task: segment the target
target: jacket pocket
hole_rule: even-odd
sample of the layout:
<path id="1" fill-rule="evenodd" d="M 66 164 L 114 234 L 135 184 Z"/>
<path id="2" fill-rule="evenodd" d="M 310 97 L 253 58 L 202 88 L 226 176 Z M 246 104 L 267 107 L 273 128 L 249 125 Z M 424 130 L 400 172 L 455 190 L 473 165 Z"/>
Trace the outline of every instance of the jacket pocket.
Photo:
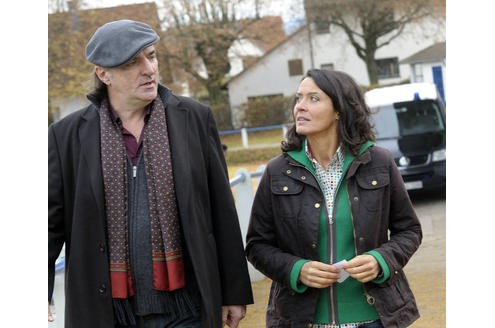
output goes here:
<path id="1" fill-rule="evenodd" d="M 299 197 L 303 190 L 303 186 L 300 182 L 281 176 L 272 176 L 271 181 L 271 192 L 274 197 L 274 201 L 276 205 L 275 208 L 279 213 L 282 218 L 293 218 L 297 217 L 298 213 L 300 212 L 302 200 Z"/>
<path id="2" fill-rule="evenodd" d="M 371 213 L 375 213 L 381 211 L 384 204 L 384 195 L 387 188 L 390 184 L 390 178 L 388 172 L 384 172 L 383 170 L 368 170 L 370 171 L 361 172 L 361 174 L 356 175 L 356 179 L 359 189 L 360 197 L 362 206 L 367 212 Z"/>
<path id="3" fill-rule="evenodd" d="M 390 179 L 388 173 L 368 173 L 370 174 L 363 175 L 359 175 L 356 177 L 359 187 L 366 190 L 379 190 L 379 189 L 389 185 L 390 183 Z"/>
<path id="4" fill-rule="evenodd" d="M 414 297 L 403 272 L 400 270 L 394 277 L 394 275 L 387 281 L 381 284 L 373 285 L 372 291 L 372 295 L 375 299 L 377 303 L 379 303 L 384 311 L 384 314 L 391 315 L 402 309 L 412 301 L 414 300 Z"/>

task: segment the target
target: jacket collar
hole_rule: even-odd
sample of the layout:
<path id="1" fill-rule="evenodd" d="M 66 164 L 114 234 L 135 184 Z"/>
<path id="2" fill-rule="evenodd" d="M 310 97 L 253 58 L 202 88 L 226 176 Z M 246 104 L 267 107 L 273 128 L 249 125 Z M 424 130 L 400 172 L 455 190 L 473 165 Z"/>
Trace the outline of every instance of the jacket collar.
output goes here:
<path id="1" fill-rule="evenodd" d="M 348 176 L 352 176 L 360 165 L 368 162 L 372 159 L 370 153 L 366 151 L 370 147 L 374 146 L 374 142 L 368 141 L 364 143 L 359 151 L 357 156 L 352 155 L 350 152 L 346 151 L 343 168 L 345 173 L 348 167 L 349 169 Z M 315 169 L 307 155 L 305 151 L 305 146 L 307 141 L 305 138 L 302 145 L 299 150 L 294 150 L 287 152 L 287 155 L 294 160 L 303 165 L 308 169 L 315 175 Z M 349 167 L 352 164 L 350 168 Z"/>

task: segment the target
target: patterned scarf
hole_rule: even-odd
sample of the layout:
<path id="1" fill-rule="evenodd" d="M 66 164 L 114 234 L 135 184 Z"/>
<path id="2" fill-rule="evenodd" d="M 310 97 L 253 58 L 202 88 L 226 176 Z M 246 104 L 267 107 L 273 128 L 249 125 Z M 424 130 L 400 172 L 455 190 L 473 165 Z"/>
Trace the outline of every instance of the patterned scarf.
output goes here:
<path id="1" fill-rule="evenodd" d="M 181 245 L 181 236 L 172 171 L 172 167 L 164 106 L 161 100 L 158 96 L 151 105 L 151 112 L 149 120 L 144 128 L 143 143 L 145 174 L 146 174 L 151 232 L 153 275 L 153 285 L 156 290 L 169 291 L 185 287 L 185 279 Z M 101 151 L 109 242 L 110 260 L 110 271 L 112 294 L 112 298 L 127 298 L 134 294 L 130 270 L 128 242 L 127 161 L 126 149 L 120 129 L 112 120 L 108 100 L 102 102 L 100 113 L 101 143 Z"/>

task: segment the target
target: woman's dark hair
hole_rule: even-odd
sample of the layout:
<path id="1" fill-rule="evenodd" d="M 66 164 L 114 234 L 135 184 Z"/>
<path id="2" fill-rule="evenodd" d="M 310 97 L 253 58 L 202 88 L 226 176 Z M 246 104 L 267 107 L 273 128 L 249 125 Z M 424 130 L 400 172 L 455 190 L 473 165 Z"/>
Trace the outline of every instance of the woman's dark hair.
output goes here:
<path id="1" fill-rule="evenodd" d="M 335 111 L 339 113 L 340 117 L 338 121 L 338 131 L 341 141 L 346 149 L 350 150 L 353 155 L 357 155 L 362 145 L 367 141 L 374 141 L 375 137 L 370 119 L 371 111 L 365 102 L 363 94 L 361 89 L 349 74 L 340 71 L 317 69 L 310 69 L 303 78 L 312 78 L 315 83 L 332 101 Z M 295 122 L 286 133 L 286 140 L 282 141 L 281 149 L 285 152 L 300 149 L 305 136 L 297 134 Z M 294 108 L 296 102 L 295 97 L 291 103 L 291 108 Z"/>

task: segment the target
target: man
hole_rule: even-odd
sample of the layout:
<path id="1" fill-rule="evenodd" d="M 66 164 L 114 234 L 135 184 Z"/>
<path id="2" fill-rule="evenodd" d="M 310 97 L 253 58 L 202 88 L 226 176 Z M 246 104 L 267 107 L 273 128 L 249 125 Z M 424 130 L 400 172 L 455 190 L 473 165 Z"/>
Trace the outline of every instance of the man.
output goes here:
<path id="1" fill-rule="evenodd" d="M 86 59 L 95 65 L 95 89 L 88 97 L 92 104 L 49 126 L 49 302 L 53 291 L 54 263 L 64 242 L 66 246 L 66 292 L 65 323 L 67 327 L 222 327 L 226 324 L 234 328 L 245 315 L 246 305 L 253 302 L 251 287 L 236 210 L 229 183 L 227 169 L 214 119 L 210 109 L 191 99 L 177 96 L 158 82 L 158 64 L 154 45 L 160 39 L 155 31 L 144 23 L 128 20 L 109 22 L 98 28 L 86 46 Z"/>

